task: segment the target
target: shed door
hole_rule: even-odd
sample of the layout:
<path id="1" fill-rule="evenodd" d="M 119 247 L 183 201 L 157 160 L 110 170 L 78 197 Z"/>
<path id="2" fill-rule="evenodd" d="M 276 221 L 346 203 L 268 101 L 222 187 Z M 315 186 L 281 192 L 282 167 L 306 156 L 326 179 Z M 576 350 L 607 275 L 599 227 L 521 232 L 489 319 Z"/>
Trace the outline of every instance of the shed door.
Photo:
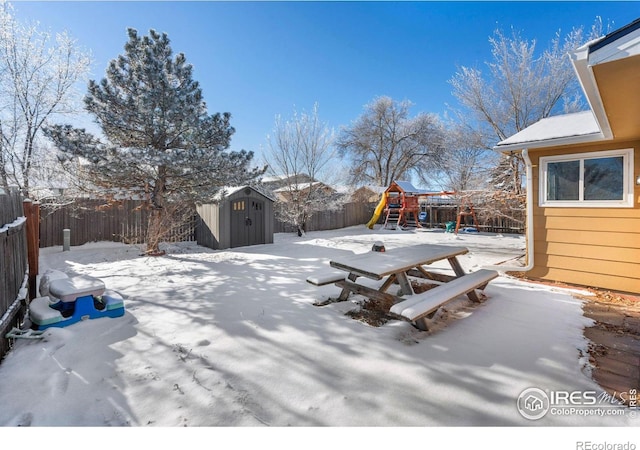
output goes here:
<path id="1" fill-rule="evenodd" d="M 248 228 L 249 236 L 249 245 L 265 244 L 264 219 L 264 202 L 256 199 L 247 199 L 247 204 L 249 207 L 249 216 L 251 223 Z"/>
<path id="2" fill-rule="evenodd" d="M 247 197 L 232 201 L 231 208 L 231 247 L 235 247 L 259 244 L 265 244 L 264 229 L 264 202 L 256 199 Z"/>

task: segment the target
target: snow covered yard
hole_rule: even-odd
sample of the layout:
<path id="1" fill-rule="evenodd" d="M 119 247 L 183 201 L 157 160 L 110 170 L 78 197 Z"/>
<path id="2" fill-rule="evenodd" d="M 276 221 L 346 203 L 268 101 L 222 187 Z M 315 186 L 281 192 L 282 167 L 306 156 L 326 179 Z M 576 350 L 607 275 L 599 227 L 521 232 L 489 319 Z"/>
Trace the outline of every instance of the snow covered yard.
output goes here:
<path id="1" fill-rule="evenodd" d="M 428 242 L 468 247 L 471 252 L 458 258 L 467 271 L 513 258 L 523 253 L 524 243 L 522 236 L 485 234 L 447 234 L 440 231 L 404 231 L 370 230 L 362 226 L 297 236 L 278 234 L 274 244 L 215 251 L 189 243 L 170 246 L 166 257 L 141 257 L 138 247 L 111 243 L 88 244 L 63 253 L 61 248 L 42 249 L 41 273 L 48 268 L 96 277 L 125 297 L 126 316 L 85 321 L 65 328 L 48 328 L 43 340 L 18 340 L 14 349 L 0 365 L 0 425 L 7 426 L 316 426 L 624 426 L 638 423 L 630 416 L 548 415 L 534 422 L 519 415 L 515 402 L 522 391 L 531 387 L 552 391 L 602 391 L 590 378 L 584 353 L 588 347 L 581 331 L 591 322 L 582 315 L 581 303 L 566 290 L 527 283 L 503 276 L 491 282 L 485 291 L 489 298 L 480 307 L 461 301 L 432 333 L 421 332 L 405 322 L 391 321 L 378 328 L 348 317 L 345 312 L 359 307 L 359 299 L 317 307 L 312 304 L 338 293 L 336 286 L 315 287 L 305 282 L 307 275 L 326 266 L 335 255 L 368 252 L 375 241 L 382 241 L 389 248 Z"/>

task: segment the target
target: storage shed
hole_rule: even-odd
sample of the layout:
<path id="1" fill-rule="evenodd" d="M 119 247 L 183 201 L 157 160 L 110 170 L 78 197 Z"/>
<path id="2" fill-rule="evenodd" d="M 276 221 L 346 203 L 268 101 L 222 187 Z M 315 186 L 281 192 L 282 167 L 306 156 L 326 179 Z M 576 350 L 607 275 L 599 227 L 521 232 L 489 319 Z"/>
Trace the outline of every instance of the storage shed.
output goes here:
<path id="1" fill-rule="evenodd" d="M 252 245 L 273 243 L 274 221 L 274 212 L 273 205 L 274 199 L 250 186 L 242 186 L 240 187 L 226 188 L 219 200 L 215 203 L 200 205 L 197 208 L 198 219 L 196 233 L 196 239 L 198 244 L 214 249 L 224 249 Z"/>

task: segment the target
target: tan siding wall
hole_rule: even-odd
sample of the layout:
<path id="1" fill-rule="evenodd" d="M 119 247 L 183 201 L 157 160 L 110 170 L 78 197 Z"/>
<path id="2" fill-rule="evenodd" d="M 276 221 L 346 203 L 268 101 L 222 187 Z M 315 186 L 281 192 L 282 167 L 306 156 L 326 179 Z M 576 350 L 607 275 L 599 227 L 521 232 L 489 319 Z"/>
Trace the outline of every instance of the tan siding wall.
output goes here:
<path id="1" fill-rule="evenodd" d="M 634 180 L 640 173 L 640 141 L 625 142 L 563 147 L 541 150 L 531 150 L 530 155 L 533 162 L 535 266 L 527 275 L 532 277 L 562 282 L 629 292 L 640 293 L 640 187 L 635 186 L 634 208 L 542 208 L 538 207 L 539 181 L 539 157 L 544 156 L 630 148 L 634 148 Z"/>

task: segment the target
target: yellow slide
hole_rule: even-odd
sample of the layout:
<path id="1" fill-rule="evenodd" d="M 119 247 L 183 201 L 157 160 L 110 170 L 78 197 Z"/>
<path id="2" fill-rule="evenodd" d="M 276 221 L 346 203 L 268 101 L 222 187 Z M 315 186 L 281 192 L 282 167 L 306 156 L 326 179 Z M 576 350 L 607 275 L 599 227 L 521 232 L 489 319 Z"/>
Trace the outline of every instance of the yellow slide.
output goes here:
<path id="1" fill-rule="evenodd" d="M 383 193 L 382 197 L 380 201 L 376 207 L 374 211 L 374 213 L 371 219 L 367 224 L 368 229 L 373 229 L 386 205 L 386 193 Z"/>

